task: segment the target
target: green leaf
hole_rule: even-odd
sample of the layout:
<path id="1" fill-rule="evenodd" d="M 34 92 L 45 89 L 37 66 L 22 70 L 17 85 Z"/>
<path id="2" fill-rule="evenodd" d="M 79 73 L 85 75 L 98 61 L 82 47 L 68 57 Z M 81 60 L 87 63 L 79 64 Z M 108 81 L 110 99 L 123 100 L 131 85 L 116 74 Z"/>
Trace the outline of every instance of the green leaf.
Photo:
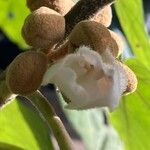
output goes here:
<path id="1" fill-rule="evenodd" d="M 145 28 L 143 16 L 142 1 L 140 0 L 133 1 L 127 0 L 121 0 L 116 3 L 116 7 L 117 13 L 123 29 L 126 35 L 131 46 L 132 50 L 135 55 L 135 59 L 131 59 L 127 61 L 127 63 L 137 76 L 138 80 L 138 86 L 137 91 L 123 98 L 120 104 L 120 106 L 116 111 L 111 114 L 111 120 L 113 124 L 116 128 L 120 134 L 124 142 L 125 142 L 126 150 L 146 150 L 150 149 L 150 145 L 149 141 L 150 137 L 150 95 L 149 88 L 150 90 L 150 66 L 149 68 L 150 62 L 149 60 L 150 56 L 150 45 L 148 37 Z"/>
<path id="2" fill-rule="evenodd" d="M 4 143 L 1 143 L 0 141 L 0 150 L 24 150 L 24 149 L 17 147 L 16 146 Z"/>
<path id="3" fill-rule="evenodd" d="M 150 63 L 149 59 L 150 55 L 150 43 L 145 27 L 144 23 L 143 10 L 142 0 L 120 0 L 116 2 L 116 9 L 119 20 L 124 31 L 126 35 L 130 45 L 136 57 L 140 62 L 148 67 L 149 67 Z"/>
<path id="4" fill-rule="evenodd" d="M 126 148 L 126 150 L 146 150 L 150 149 L 150 145 L 149 141 L 150 137 L 150 94 L 149 90 L 150 88 L 150 75 L 149 77 L 150 70 L 149 70 L 140 63 L 136 63 L 138 62 L 133 60 L 128 62 L 129 65 L 134 71 L 137 75 L 138 79 L 138 88 L 135 93 L 129 95 L 124 97 L 123 98 L 121 102 L 120 107 L 113 113 L 111 115 L 112 122 L 122 137 L 122 138 L 125 142 Z"/>
<path id="5" fill-rule="evenodd" d="M 43 121 L 39 116 L 37 112 L 33 111 L 28 104 L 24 104 L 20 101 L 15 100 L 2 109 L 0 111 L 0 143 L 4 143 L 6 144 L 13 145 L 20 148 L 27 150 L 53 150 L 53 147 L 51 142 L 50 135 L 48 128 Z M 1 144 L 0 145 L 1 148 Z"/>
<path id="6" fill-rule="evenodd" d="M 29 13 L 29 11 L 26 6 L 26 0 L 15 0 L 17 1 L 9 0 L 1 0 L 0 3 L 0 27 L 5 33 L 8 37 L 9 39 L 16 43 L 21 47 L 23 48 L 27 48 L 27 46 L 24 41 L 21 35 L 21 29 L 24 22 L 24 20 Z"/>

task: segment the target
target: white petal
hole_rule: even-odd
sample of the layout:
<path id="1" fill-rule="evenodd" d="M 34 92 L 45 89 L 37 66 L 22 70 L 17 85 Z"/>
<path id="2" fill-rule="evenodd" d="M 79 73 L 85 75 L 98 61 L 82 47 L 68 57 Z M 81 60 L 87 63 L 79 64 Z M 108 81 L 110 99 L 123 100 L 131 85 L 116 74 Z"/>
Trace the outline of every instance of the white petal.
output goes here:
<path id="1" fill-rule="evenodd" d="M 121 67 L 115 62 L 115 58 L 107 51 L 103 54 L 101 56 L 96 52 L 87 47 L 82 47 L 78 48 L 80 49 L 74 54 L 70 54 L 60 61 L 48 69 L 44 77 L 42 84 L 53 83 L 57 85 L 62 92 L 70 101 L 66 107 L 72 109 L 86 109 L 96 107 L 100 107 L 107 106 L 111 109 L 114 109 L 118 104 L 122 94 L 127 84 L 127 80 Z"/>
<path id="2" fill-rule="evenodd" d="M 62 60 L 58 62 L 51 66 L 46 72 L 43 78 L 42 85 L 47 85 L 48 83 L 52 83 L 53 78 L 57 73 L 60 69 L 60 68 L 64 67 L 62 66 L 63 64 L 62 65 L 63 61 Z"/>

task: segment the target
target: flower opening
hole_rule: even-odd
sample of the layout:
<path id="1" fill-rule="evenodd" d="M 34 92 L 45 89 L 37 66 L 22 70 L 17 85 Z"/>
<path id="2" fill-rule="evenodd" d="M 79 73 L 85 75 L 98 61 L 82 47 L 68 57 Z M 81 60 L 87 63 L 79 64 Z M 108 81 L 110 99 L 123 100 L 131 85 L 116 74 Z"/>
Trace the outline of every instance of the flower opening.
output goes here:
<path id="1" fill-rule="evenodd" d="M 118 104 L 122 94 L 125 90 L 127 86 L 127 79 L 123 70 L 120 65 L 116 62 L 114 57 L 107 50 L 101 55 L 87 47 L 83 46 L 78 49 L 76 53 L 70 54 L 65 57 L 57 62 L 47 70 L 43 79 L 43 85 L 50 83 L 57 85 L 60 90 L 69 100 L 66 107 L 70 109 L 87 109 L 97 107 L 103 107 L 108 106 L 111 110 L 115 108 Z"/>

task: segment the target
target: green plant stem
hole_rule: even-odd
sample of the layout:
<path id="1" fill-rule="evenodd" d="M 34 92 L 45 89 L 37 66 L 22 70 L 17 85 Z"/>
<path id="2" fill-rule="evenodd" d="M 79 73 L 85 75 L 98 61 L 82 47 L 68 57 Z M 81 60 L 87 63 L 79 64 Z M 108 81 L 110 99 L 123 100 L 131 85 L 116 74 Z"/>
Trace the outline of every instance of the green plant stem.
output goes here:
<path id="1" fill-rule="evenodd" d="M 46 121 L 48 125 L 52 130 L 56 139 L 61 150 L 73 150 L 73 145 L 72 141 L 63 124 L 59 117 L 57 116 L 53 108 L 47 100 L 40 92 L 37 91 L 32 94 L 25 97 L 28 99 L 29 99 L 36 108 L 42 115 Z"/>
<path id="2" fill-rule="evenodd" d="M 6 84 L 6 83 L 5 79 L 1 79 L 3 80 L 0 80 L 0 108 L 3 108 L 1 107 L 6 106 L 4 105 L 8 103 L 8 101 L 9 101 L 17 95 L 14 95 L 8 88 Z"/>

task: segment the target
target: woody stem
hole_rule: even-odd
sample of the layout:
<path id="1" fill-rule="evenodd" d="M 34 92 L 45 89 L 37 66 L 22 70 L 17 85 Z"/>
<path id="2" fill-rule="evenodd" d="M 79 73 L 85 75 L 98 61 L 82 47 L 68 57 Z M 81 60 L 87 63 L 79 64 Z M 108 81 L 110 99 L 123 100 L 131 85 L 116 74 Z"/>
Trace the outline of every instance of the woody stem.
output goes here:
<path id="1" fill-rule="evenodd" d="M 66 27 L 66 38 L 67 36 L 72 30 L 76 24 L 83 20 L 87 20 L 95 15 L 96 13 L 107 5 L 108 5 L 114 2 L 116 0 L 82 0 L 78 1 L 74 7 L 65 15 Z"/>

